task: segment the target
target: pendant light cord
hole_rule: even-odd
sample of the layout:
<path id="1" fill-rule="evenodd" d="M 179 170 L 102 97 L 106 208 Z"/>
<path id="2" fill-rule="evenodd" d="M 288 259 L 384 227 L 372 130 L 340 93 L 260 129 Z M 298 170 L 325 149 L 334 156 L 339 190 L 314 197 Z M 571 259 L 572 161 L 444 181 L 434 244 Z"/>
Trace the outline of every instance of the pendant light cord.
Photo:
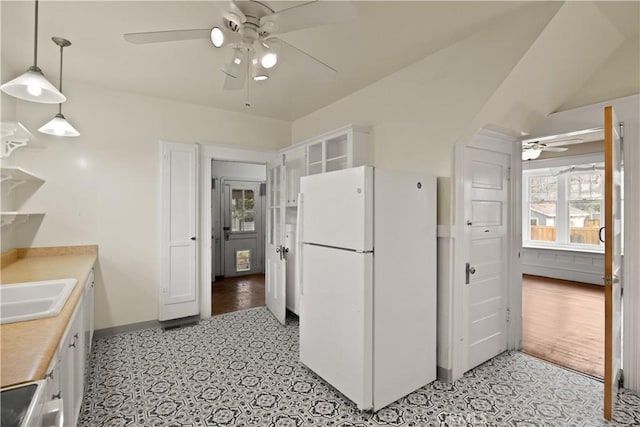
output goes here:
<path id="1" fill-rule="evenodd" d="M 62 80 L 63 60 L 63 50 L 64 46 L 60 44 L 60 65 L 59 82 L 59 86 L 58 90 L 62 93 Z M 58 103 L 59 109 L 59 114 L 61 114 L 61 109 L 62 103 Z"/>
<path id="2" fill-rule="evenodd" d="M 34 67 L 38 68 L 37 67 L 37 63 L 38 41 L 38 7 L 39 3 L 38 0 L 35 0 L 35 18 L 34 39 L 34 59 L 33 61 Z"/>

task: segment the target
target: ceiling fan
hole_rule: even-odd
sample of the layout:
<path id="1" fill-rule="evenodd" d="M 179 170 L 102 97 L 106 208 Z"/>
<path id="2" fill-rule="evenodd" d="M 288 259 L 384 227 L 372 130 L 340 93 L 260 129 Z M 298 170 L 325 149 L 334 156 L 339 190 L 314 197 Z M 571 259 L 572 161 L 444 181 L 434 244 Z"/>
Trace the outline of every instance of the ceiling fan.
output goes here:
<path id="1" fill-rule="evenodd" d="M 255 82 L 269 79 L 269 70 L 276 66 L 280 59 L 293 62 L 297 66 L 316 78 L 330 77 L 336 73 L 335 69 L 288 43 L 274 36 L 306 28 L 351 20 L 355 15 L 355 8 L 350 1 L 312 1 L 275 12 L 266 2 L 252 0 L 233 0 L 213 3 L 221 10 L 223 25 L 205 29 L 192 29 L 131 33 L 124 34 L 124 39 L 131 43 L 141 44 L 200 39 L 209 39 L 216 48 L 229 46 L 233 49 L 230 61 L 221 68 L 225 75 L 224 90 L 238 90 L 243 88 L 249 75 Z"/>
<path id="2" fill-rule="evenodd" d="M 551 142 L 542 142 L 538 140 L 527 140 L 522 142 L 522 160 L 532 160 L 538 158 L 543 151 L 550 152 L 563 152 L 570 149 L 564 146 L 583 142 L 583 139 L 579 138 L 573 138 L 571 139 L 558 140 Z"/>

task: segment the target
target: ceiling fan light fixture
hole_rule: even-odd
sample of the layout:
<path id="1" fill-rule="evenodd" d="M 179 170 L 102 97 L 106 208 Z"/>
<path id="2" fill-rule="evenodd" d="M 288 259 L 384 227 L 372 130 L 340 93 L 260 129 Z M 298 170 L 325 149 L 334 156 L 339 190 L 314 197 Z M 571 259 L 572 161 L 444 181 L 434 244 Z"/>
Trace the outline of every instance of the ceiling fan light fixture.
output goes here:
<path id="1" fill-rule="evenodd" d="M 542 151 L 543 150 L 537 149 L 530 149 L 526 150 L 522 150 L 522 160 L 532 160 L 537 159 L 540 155 Z"/>
<path id="2" fill-rule="evenodd" d="M 269 74 L 267 69 L 261 65 L 261 61 L 255 58 L 253 58 L 252 63 L 253 67 L 252 68 L 252 77 L 254 81 L 263 81 L 268 79 L 269 78 Z"/>
<path id="3" fill-rule="evenodd" d="M 231 62 L 223 66 L 222 69 L 223 72 L 231 77 L 236 78 L 241 74 L 241 66 L 243 66 L 244 58 L 243 51 L 242 53 L 241 49 L 235 48 L 233 56 Z"/>
<path id="4" fill-rule="evenodd" d="M 214 46 L 214 47 L 219 48 L 223 46 L 224 45 L 225 37 L 223 32 L 220 28 L 216 26 L 211 29 L 210 38 L 211 41 Z"/>
<path id="5" fill-rule="evenodd" d="M 35 0 L 34 50 L 34 60 L 33 64 L 26 72 L 14 79 L 1 85 L 0 90 L 11 96 L 28 101 L 42 103 L 52 104 L 66 102 L 66 97 L 45 78 L 41 70 L 37 65 L 38 31 L 38 0 Z"/>
<path id="6" fill-rule="evenodd" d="M 267 52 L 260 58 L 260 62 L 263 67 L 267 69 L 269 69 L 275 66 L 277 62 L 278 59 L 276 53 L 272 52 Z"/>

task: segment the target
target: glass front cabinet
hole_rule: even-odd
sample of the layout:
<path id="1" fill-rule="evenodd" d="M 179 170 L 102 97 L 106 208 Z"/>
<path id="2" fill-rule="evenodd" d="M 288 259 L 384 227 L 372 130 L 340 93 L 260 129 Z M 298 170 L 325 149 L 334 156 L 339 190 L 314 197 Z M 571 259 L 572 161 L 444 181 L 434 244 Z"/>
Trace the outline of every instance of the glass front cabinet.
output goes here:
<path id="1" fill-rule="evenodd" d="M 285 181 L 283 187 L 286 192 L 281 212 L 285 212 L 285 226 L 281 240 L 288 250 L 286 260 L 286 308 L 298 315 L 299 291 L 296 264 L 300 262 L 297 240 L 298 195 L 300 190 L 300 178 L 304 176 L 334 171 L 359 166 L 372 164 L 372 149 L 370 145 L 368 130 L 351 126 L 341 128 L 296 144 L 281 151 L 283 158 L 284 176 Z"/>

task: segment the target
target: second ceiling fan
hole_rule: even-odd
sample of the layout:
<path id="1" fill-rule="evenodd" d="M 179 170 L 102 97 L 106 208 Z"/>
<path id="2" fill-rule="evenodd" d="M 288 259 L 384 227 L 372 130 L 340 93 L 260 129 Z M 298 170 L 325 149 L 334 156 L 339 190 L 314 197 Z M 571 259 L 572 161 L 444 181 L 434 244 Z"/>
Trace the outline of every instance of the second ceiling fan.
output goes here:
<path id="1" fill-rule="evenodd" d="M 288 43 L 274 36 L 302 29 L 333 23 L 349 21 L 355 17 L 355 9 L 352 3 L 347 1 L 313 1 L 275 12 L 267 3 L 253 0 L 238 0 L 213 3 L 220 8 L 222 16 L 222 25 L 206 29 L 192 29 L 131 33 L 123 34 L 126 41 L 136 44 L 143 44 L 198 39 L 209 39 L 216 48 L 232 47 L 231 61 L 221 68 L 225 75 L 224 89 L 237 90 L 244 88 L 246 77 L 259 81 L 269 79 L 269 71 L 282 59 L 294 61 L 315 78 L 336 74 L 335 69 Z"/>

